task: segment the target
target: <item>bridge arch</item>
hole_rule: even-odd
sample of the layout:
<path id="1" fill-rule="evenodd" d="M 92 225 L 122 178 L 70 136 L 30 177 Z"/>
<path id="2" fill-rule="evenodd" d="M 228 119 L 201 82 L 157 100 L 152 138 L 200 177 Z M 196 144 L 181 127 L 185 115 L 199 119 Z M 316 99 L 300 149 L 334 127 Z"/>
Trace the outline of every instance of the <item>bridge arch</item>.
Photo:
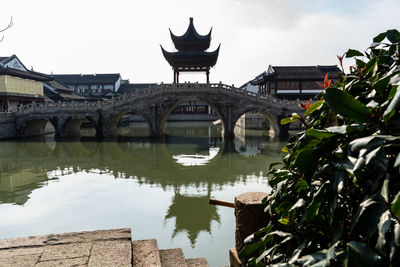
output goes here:
<path id="1" fill-rule="evenodd" d="M 107 137 L 108 136 L 115 136 L 117 133 L 117 128 L 119 123 L 124 116 L 130 114 L 136 114 L 142 117 L 147 124 L 150 130 L 152 129 L 152 124 L 151 120 L 147 114 L 137 109 L 133 108 L 127 108 L 116 111 L 109 116 L 107 118 L 103 118 L 103 120 L 102 127 L 98 127 L 97 134 L 97 136 Z"/>
<path id="2" fill-rule="evenodd" d="M 20 135 L 23 137 L 27 137 L 40 136 L 45 134 L 45 128 L 47 123 L 49 123 L 56 129 L 55 125 L 50 121 L 52 120 L 48 120 L 44 118 L 30 118 L 32 119 L 28 119 L 22 124 L 23 126 L 21 130 Z"/>
<path id="3" fill-rule="evenodd" d="M 63 136 L 62 137 L 80 136 L 80 132 L 81 126 L 85 118 L 86 117 L 69 117 L 64 123 L 62 127 L 62 133 L 59 133 Z"/>
<path id="4" fill-rule="evenodd" d="M 285 129 L 282 129 L 280 122 L 281 117 L 285 116 L 284 112 L 280 115 L 275 115 L 266 108 L 264 107 L 250 106 L 246 106 L 236 111 L 232 121 L 233 125 L 232 124 L 232 129 L 234 128 L 236 124 L 240 117 L 247 113 L 254 111 L 255 111 L 263 115 L 265 119 L 269 122 L 270 127 L 269 132 L 269 136 L 273 138 L 274 137 L 279 137 L 285 134 Z"/>
<path id="5" fill-rule="evenodd" d="M 165 126 L 166 120 L 167 122 L 168 117 L 174 109 L 175 109 L 180 105 L 187 102 L 195 101 L 201 103 L 203 103 L 211 107 L 211 108 L 217 115 L 221 121 L 222 128 L 224 131 L 225 123 L 225 118 L 222 113 L 218 108 L 218 107 L 211 102 L 195 96 L 190 96 L 186 97 L 183 97 L 171 104 L 167 106 L 166 106 L 164 110 L 160 116 L 159 125 L 159 129 L 157 130 L 161 133 L 164 133 Z"/>

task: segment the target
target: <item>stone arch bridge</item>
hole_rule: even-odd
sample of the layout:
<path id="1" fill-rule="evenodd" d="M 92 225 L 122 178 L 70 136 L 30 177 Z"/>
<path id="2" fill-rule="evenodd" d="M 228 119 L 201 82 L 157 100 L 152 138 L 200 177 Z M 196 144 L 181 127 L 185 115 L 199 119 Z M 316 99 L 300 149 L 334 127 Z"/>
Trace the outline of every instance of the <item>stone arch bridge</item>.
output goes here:
<path id="1" fill-rule="evenodd" d="M 54 126 L 56 137 L 80 136 L 80 128 L 84 120 L 90 120 L 95 125 L 97 137 L 107 137 L 115 135 L 118 123 L 123 116 L 130 113 L 141 115 L 148 123 L 151 137 L 157 137 L 162 136 L 165 122 L 170 112 L 183 102 L 192 101 L 198 101 L 209 105 L 220 116 L 224 136 L 233 136 L 236 122 L 244 114 L 250 111 L 257 111 L 264 115 L 269 121 L 272 134 L 276 136 L 286 136 L 287 128 L 280 125 L 280 119 L 289 115 L 294 112 L 300 112 L 297 101 L 279 100 L 269 96 L 262 96 L 258 94 L 221 83 L 215 84 L 186 83 L 182 84 L 165 84 L 161 83 L 135 93 L 114 97 L 108 100 L 95 102 L 57 102 L 33 103 L 19 107 L 13 114 L 15 118 L 17 133 L 19 137 L 43 135 L 45 126 L 48 121 Z"/>

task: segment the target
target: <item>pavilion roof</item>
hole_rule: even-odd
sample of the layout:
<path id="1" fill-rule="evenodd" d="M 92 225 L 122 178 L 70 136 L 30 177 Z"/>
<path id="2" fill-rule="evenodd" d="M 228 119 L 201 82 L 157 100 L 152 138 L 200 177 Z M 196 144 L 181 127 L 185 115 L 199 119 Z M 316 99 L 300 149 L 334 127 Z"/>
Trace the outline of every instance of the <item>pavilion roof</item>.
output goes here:
<path id="1" fill-rule="evenodd" d="M 190 18 L 190 22 L 188 27 L 186 31 L 183 35 L 179 36 L 174 35 L 170 29 L 170 32 L 171 38 L 173 42 L 175 47 L 178 51 L 193 50 L 199 51 L 203 50 L 203 51 L 208 49 L 210 47 L 211 37 L 212 27 L 210 30 L 208 34 L 206 35 L 200 35 L 196 30 L 193 23 L 193 18 Z"/>
<path id="2" fill-rule="evenodd" d="M 201 51 L 187 51 L 169 52 L 163 49 L 161 45 L 162 52 L 165 58 L 168 62 L 173 68 L 197 68 L 195 69 L 203 68 L 207 68 L 211 67 L 215 65 L 217 61 L 219 53 L 220 44 L 217 49 L 211 52 Z"/>

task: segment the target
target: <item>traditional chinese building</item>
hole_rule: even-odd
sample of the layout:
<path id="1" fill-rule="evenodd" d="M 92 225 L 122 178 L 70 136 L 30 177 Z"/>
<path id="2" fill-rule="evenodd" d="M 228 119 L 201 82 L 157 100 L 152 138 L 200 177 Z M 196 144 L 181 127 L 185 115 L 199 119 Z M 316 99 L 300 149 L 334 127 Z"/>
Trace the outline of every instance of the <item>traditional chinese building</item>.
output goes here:
<path id="1" fill-rule="evenodd" d="M 339 79 L 340 69 L 335 65 L 330 65 L 324 66 L 320 65 L 314 66 L 273 66 L 269 65 L 268 69 L 251 81 L 251 85 L 258 85 L 258 93 L 264 95 L 272 95 L 281 99 L 308 99 L 312 98 L 322 91 L 321 86 L 316 82 L 323 82 L 326 74 L 328 73 L 328 77 L 333 80 L 333 83 Z"/>
<path id="2" fill-rule="evenodd" d="M 122 81 L 121 77 L 119 73 L 113 73 L 111 74 L 54 74 L 53 77 L 64 84 L 76 93 L 80 94 L 86 97 L 93 98 L 99 98 L 115 96 L 117 91 L 120 86 Z"/>
<path id="3" fill-rule="evenodd" d="M 200 35 L 196 30 L 193 23 L 193 18 L 190 18 L 190 23 L 185 33 L 179 37 L 175 35 L 170 31 L 171 38 L 177 51 L 175 52 L 167 52 L 161 45 L 161 49 L 164 56 L 173 69 L 174 83 L 179 83 L 179 72 L 205 72 L 207 77 L 207 83 L 209 83 L 209 76 L 210 68 L 216 64 L 218 58 L 220 46 L 214 51 L 210 52 L 205 51 L 210 47 L 212 28 L 207 35 Z"/>
<path id="4" fill-rule="evenodd" d="M 43 101 L 45 97 L 43 87 L 43 82 L 51 80 L 48 76 L 44 75 L 28 70 L 16 56 L 13 55 L 8 57 L 0 57 L 0 112 L 15 110 L 20 105 L 29 103 L 34 101 L 38 102 Z"/>

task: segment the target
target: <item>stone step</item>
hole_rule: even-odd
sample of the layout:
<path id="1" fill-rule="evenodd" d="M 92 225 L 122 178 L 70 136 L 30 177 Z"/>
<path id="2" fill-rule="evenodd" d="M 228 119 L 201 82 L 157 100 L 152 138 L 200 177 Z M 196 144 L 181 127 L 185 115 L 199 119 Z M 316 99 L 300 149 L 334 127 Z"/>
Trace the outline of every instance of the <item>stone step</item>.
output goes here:
<path id="1" fill-rule="evenodd" d="M 160 258 L 162 267 L 187 267 L 182 249 L 178 248 L 173 248 L 175 249 L 167 249 L 159 250 Z"/>
<path id="2" fill-rule="evenodd" d="M 185 260 L 187 267 L 209 267 L 209 265 L 206 259 L 207 258 L 202 257 L 201 258 L 197 258 L 187 259 Z"/>
<path id="3" fill-rule="evenodd" d="M 138 267 L 146 267 L 148 266 L 161 267 L 161 264 L 159 251 L 157 241 L 156 239 L 148 239 L 146 240 L 137 240 L 132 242 L 133 264 L 133 266 Z"/>

